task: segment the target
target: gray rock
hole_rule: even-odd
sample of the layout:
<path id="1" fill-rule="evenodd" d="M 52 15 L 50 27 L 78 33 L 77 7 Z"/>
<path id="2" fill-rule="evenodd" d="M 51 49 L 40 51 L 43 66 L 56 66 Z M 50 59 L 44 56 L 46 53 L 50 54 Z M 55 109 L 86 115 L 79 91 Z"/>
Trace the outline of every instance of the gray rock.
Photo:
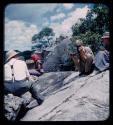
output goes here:
<path id="1" fill-rule="evenodd" d="M 23 104 L 25 107 L 29 104 L 32 99 L 32 96 L 30 92 L 26 92 L 26 93 L 21 96 L 21 97 L 23 100 Z"/>
<path id="2" fill-rule="evenodd" d="M 46 97 L 53 94 L 53 92 L 54 92 L 63 86 L 63 82 L 62 81 L 69 76 L 72 72 L 73 71 L 69 71 L 67 72 L 55 72 L 45 73 L 41 76 L 38 78 L 37 85 L 37 90 L 39 91 L 40 95 L 44 96 L 45 97 Z"/>
<path id="3" fill-rule="evenodd" d="M 23 102 L 23 99 L 19 97 L 15 96 L 11 94 L 7 94 L 9 95 L 5 95 L 4 98 L 4 111 L 6 119 L 9 120 L 14 121 L 16 118 L 20 110 L 21 106 Z"/>
<path id="4" fill-rule="evenodd" d="M 47 72 L 60 71 L 60 67 L 61 63 L 63 65 L 69 65 L 67 64 L 69 60 L 71 64 L 72 62 L 71 63 L 70 58 L 68 54 L 68 50 L 69 44 L 72 42 L 68 39 L 69 38 L 65 39 L 54 48 L 54 49 L 55 50 L 50 53 L 49 54 L 43 64 L 44 71 Z"/>
<path id="5" fill-rule="evenodd" d="M 43 94 L 41 95 L 46 95 L 46 98 L 42 105 L 30 110 L 21 120 L 22 121 L 88 121 L 99 121 L 106 120 L 109 116 L 109 71 L 106 71 L 99 74 L 91 76 L 91 75 L 84 77 L 78 77 L 78 72 L 62 72 L 48 73 L 41 77 L 39 81 L 39 85 L 42 84 L 43 87 L 39 86 L 41 87 L 43 91 L 39 92 Z"/>
<path id="6" fill-rule="evenodd" d="M 4 96 L 4 112 L 5 110 L 4 114 L 7 120 L 15 121 L 18 115 L 22 105 L 24 105 L 26 107 L 28 103 L 29 105 L 30 100 L 31 102 L 31 98 L 32 98 L 30 93 L 28 92 L 26 92 L 26 93 L 21 96 L 22 97 L 14 96 L 13 94 L 9 94 Z"/>

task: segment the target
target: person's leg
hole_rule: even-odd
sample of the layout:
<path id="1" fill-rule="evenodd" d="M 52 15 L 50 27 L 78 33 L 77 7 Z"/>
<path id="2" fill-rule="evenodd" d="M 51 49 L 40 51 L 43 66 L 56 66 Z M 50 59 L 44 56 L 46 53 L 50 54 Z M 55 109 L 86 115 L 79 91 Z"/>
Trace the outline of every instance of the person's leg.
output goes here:
<path id="1" fill-rule="evenodd" d="M 37 83 L 33 83 L 30 89 L 31 95 L 32 93 L 33 98 L 35 98 L 39 104 L 39 105 L 42 104 L 42 103 L 44 99 L 42 96 L 41 94 L 40 96 L 40 87 Z"/>
<path id="2" fill-rule="evenodd" d="M 42 98 L 39 92 L 39 88 L 40 90 L 39 86 L 38 86 L 34 83 L 33 83 L 30 89 L 30 91 L 32 95 L 32 97 L 35 99 L 31 101 L 26 107 L 27 109 L 31 109 L 42 104 L 44 100 L 44 98 Z"/>
<path id="3" fill-rule="evenodd" d="M 42 98 L 38 96 L 40 96 L 39 93 L 40 88 L 39 88 L 38 84 L 32 81 L 18 81 L 20 82 L 16 82 L 14 85 L 14 89 L 15 89 L 13 93 L 18 96 L 20 96 L 25 93 L 25 92 L 30 91 L 30 93 L 31 93 L 33 98 L 37 99 L 37 102 L 39 98 Z"/>
<path id="4" fill-rule="evenodd" d="M 22 82 L 17 82 L 17 84 L 15 84 L 15 90 L 14 94 L 18 96 L 20 96 L 26 92 L 29 91 L 34 99 L 36 99 L 36 101 L 34 101 L 34 100 L 30 102 L 29 106 L 25 108 L 27 108 L 30 109 L 35 107 L 41 104 L 42 104 L 42 103 L 44 99 L 40 96 L 39 91 L 39 89 L 37 85 L 36 87 L 37 84 L 32 81 L 20 81 Z"/>
<path id="5" fill-rule="evenodd" d="M 14 89 L 13 94 L 17 96 L 20 96 L 30 90 L 32 84 L 28 81 L 24 80 L 22 81 L 15 81 L 14 85 L 13 83 Z"/>
<path id="6" fill-rule="evenodd" d="M 86 74 L 90 74 L 93 70 L 92 64 L 93 66 L 92 62 L 93 64 L 93 57 L 90 55 L 88 55 L 85 63 L 85 72 Z"/>
<path id="7" fill-rule="evenodd" d="M 34 100 L 30 102 L 29 101 L 28 107 L 26 106 L 27 109 L 30 109 L 35 107 L 41 104 L 42 104 L 42 103 L 44 99 L 40 96 L 39 95 L 39 88 L 34 86 L 36 86 L 36 84 L 31 81 L 26 82 L 28 81 L 17 81 L 19 82 L 11 83 L 7 83 L 7 81 L 4 85 L 4 93 L 7 94 L 11 93 L 15 95 L 16 96 L 20 96 L 25 93 L 25 92 L 30 91 L 31 95 L 32 93 L 32 97 L 33 97 L 37 100 Z"/>
<path id="8" fill-rule="evenodd" d="M 84 62 L 80 60 L 79 64 L 77 65 L 78 67 L 79 72 L 80 72 L 79 76 L 83 75 L 85 72 L 85 63 Z"/>

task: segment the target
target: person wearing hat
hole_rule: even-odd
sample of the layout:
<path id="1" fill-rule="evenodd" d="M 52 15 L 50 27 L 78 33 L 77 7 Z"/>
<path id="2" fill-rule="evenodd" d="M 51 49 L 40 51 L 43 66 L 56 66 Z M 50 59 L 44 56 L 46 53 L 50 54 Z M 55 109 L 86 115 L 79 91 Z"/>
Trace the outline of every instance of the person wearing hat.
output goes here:
<path id="1" fill-rule="evenodd" d="M 30 80 L 30 75 L 26 64 L 25 61 L 19 59 L 20 53 L 17 52 L 13 50 L 11 50 L 6 53 L 6 62 L 4 66 L 4 92 L 5 94 L 9 94 L 11 93 L 17 96 L 21 96 L 23 94 L 28 91 L 32 94 L 33 98 L 34 98 L 38 101 L 37 102 L 36 106 L 42 104 L 43 100 L 44 99 L 40 96 L 38 91 L 39 89 L 37 85 L 37 84 Z"/>
<path id="2" fill-rule="evenodd" d="M 93 64 L 94 62 L 95 67 L 95 71 L 97 71 L 94 73 L 98 72 L 96 73 L 104 71 L 108 69 L 109 69 L 109 62 L 110 64 L 109 59 L 109 54 L 110 54 L 109 50 L 110 52 L 109 47 L 110 42 L 109 41 L 109 36 L 110 38 L 109 32 L 105 32 L 101 38 L 102 38 L 102 42 L 104 49 L 99 51 L 96 55 Z"/>
<path id="3" fill-rule="evenodd" d="M 83 45 L 83 44 L 82 40 L 78 39 L 78 40 L 73 39 L 73 41 L 72 41 L 74 45 L 77 49 L 77 53 L 73 55 L 70 55 L 75 65 L 77 66 L 80 73 L 79 76 L 84 75 L 89 75 L 93 70 L 92 64 L 93 62 L 94 56 L 92 50 L 88 47 Z"/>

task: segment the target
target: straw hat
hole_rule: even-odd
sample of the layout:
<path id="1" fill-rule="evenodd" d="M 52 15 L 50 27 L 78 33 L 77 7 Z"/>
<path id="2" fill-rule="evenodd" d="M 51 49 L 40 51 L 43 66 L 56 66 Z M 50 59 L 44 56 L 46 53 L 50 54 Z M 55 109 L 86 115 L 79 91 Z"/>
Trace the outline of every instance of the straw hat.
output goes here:
<path id="1" fill-rule="evenodd" d="M 105 32 L 101 38 L 109 38 L 110 36 L 109 37 L 109 32 Z"/>
<path id="2" fill-rule="evenodd" d="M 13 50 L 11 50 L 7 52 L 6 55 L 6 61 L 8 61 L 13 57 L 19 54 L 20 53 Z"/>

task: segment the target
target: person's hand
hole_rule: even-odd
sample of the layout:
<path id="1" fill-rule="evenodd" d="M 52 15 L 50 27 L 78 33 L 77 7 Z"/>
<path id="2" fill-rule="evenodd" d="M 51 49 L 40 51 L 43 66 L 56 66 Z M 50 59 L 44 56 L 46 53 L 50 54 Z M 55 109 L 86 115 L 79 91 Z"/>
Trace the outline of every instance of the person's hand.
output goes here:
<path id="1" fill-rule="evenodd" d="M 71 57 L 75 65 L 77 65 L 79 62 L 79 60 L 77 56 L 75 55 L 74 55 Z"/>
<path id="2" fill-rule="evenodd" d="M 84 60 L 86 60 L 87 59 L 86 52 L 85 48 L 82 46 L 80 47 L 79 47 L 78 51 L 79 51 L 81 59 Z"/>
<path id="3" fill-rule="evenodd" d="M 30 79 L 30 77 L 26 77 L 26 80 L 29 81 Z"/>
<path id="4" fill-rule="evenodd" d="M 81 45 L 78 49 L 78 50 L 81 54 L 85 54 L 85 48 L 82 46 Z"/>

